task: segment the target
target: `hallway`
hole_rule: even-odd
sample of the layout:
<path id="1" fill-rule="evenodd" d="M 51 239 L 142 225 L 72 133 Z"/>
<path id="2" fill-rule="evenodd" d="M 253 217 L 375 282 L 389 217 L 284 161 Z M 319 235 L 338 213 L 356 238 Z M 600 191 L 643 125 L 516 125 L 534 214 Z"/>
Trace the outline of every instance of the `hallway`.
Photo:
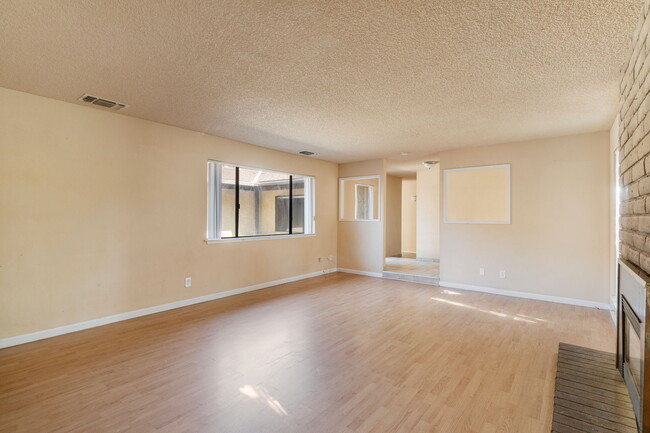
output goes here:
<path id="1" fill-rule="evenodd" d="M 391 272 L 439 278 L 439 262 L 425 261 L 418 260 L 413 257 L 387 257 L 384 269 L 385 272 Z"/>

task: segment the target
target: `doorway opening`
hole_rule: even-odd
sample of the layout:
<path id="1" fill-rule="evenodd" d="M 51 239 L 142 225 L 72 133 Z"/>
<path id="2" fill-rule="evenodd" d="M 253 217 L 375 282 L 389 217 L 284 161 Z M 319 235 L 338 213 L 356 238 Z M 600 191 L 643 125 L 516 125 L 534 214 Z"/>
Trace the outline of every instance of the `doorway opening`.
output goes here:
<path id="1" fill-rule="evenodd" d="M 438 285 L 440 276 L 440 171 L 438 162 L 422 163 L 418 161 L 413 161 L 410 170 L 391 170 L 389 161 L 386 194 L 386 241 L 383 277 Z"/>

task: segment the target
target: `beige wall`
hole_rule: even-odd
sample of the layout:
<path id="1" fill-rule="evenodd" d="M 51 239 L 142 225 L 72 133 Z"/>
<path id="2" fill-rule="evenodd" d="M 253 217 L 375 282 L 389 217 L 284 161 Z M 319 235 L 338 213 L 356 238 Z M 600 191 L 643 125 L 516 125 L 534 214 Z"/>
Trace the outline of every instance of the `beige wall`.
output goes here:
<path id="1" fill-rule="evenodd" d="M 443 207 L 443 221 L 452 222 L 509 222 L 509 167 L 474 167 L 470 169 L 456 170 L 450 170 L 443 173 L 443 193 L 445 200 Z"/>
<path id="2" fill-rule="evenodd" d="M 610 263 L 608 256 L 609 246 L 609 137 L 607 132 L 602 132 L 518 143 L 476 147 L 440 153 L 442 169 L 511 163 L 511 186 L 512 224 L 506 225 L 441 224 L 441 281 L 607 303 Z M 507 279 L 497 278 L 500 270 L 507 270 Z M 479 276 L 479 267 L 485 268 L 485 276 Z"/>
<path id="3" fill-rule="evenodd" d="M 0 337 L 8 337 L 256 284 L 318 271 L 331 265 L 318 262 L 318 257 L 336 253 L 337 223 L 337 165 L 99 110 L 0 88 Z M 210 159 L 316 176 L 316 237 L 206 244 L 206 163 Z M 184 288 L 185 276 L 192 276 L 192 288 Z"/>
<path id="4" fill-rule="evenodd" d="M 417 217 L 416 246 L 416 254 L 417 258 L 426 259 L 436 259 L 440 258 L 440 164 L 435 164 L 430 169 L 422 168 L 417 170 L 417 206 L 416 213 Z"/>
<path id="5" fill-rule="evenodd" d="M 371 175 L 381 175 L 381 181 L 380 193 L 381 199 L 380 207 L 381 212 L 379 221 L 338 221 L 338 243 L 337 247 L 338 255 L 337 267 L 367 272 L 379 273 L 383 271 L 384 253 L 384 227 L 383 220 L 385 213 L 383 212 L 385 203 L 385 160 L 378 159 L 354 163 L 339 164 L 339 177 L 347 177 Z"/>
<path id="6" fill-rule="evenodd" d="M 610 178 L 609 183 L 609 197 L 610 201 L 609 210 L 609 236 L 610 234 L 609 245 L 610 269 L 611 269 L 610 276 L 609 289 L 610 302 L 613 311 L 616 312 L 617 298 L 617 290 L 618 248 L 618 232 L 619 228 L 617 204 L 618 199 L 617 194 L 618 187 L 617 168 L 618 161 L 617 154 L 619 146 L 619 117 L 617 116 L 610 130 L 609 163 L 609 174 Z"/>
<path id="7" fill-rule="evenodd" d="M 401 227 L 402 179 L 398 177 L 386 175 L 386 180 L 386 233 L 386 249 L 385 253 L 386 257 L 395 256 L 401 254 Z"/>
<path id="8" fill-rule="evenodd" d="M 403 252 L 407 252 L 416 253 L 416 209 L 417 203 L 410 198 L 417 195 L 416 186 L 416 180 L 412 179 L 402 179 L 401 229 L 401 248 Z"/>

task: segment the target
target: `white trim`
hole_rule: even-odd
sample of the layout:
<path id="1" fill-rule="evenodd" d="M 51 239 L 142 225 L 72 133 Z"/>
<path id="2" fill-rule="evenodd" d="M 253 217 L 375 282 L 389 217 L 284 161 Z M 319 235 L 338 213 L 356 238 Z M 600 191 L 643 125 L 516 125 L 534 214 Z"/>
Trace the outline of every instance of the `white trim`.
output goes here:
<path id="1" fill-rule="evenodd" d="M 311 176 L 304 176 L 304 182 L 305 182 L 303 191 L 304 201 L 304 216 L 303 214 L 304 222 L 304 232 L 315 236 L 316 231 L 315 227 L 316 209 L 315 177 Z M 309 190 L 309 194 L 307 194 L 307 190 Z"/>
<path id="2" fill-rule="evenodd" d="M 368 276 L 368 277 L 383 278 L 382 273 L 380 272 L 374 272 L 357 270 L 351 269 L 341 268 L 337 268 L 338 272 L 354 274 Z"/>
<path id="3" fill-rule="evenodd" d="M 0 349 L 36 341 L 135 318 L 232 296 L 266 288 L 332 273 L 339 272 L 378 278 L 383 278 L 382 273 L 364 271 L 342 268 L 332 268 L 324 270 L 245 287 L 189 299 L 182 300 L 160 305 L 76 323 L 26 334 L 0 339 Z M 474 291 L 521 298 L 537 300 L 609 310 L 612 308 L 609 304 L 590 301 L 520 292 L 456 283 L 439 281 L 439 286 L 449 288 Z M 615 312 L 611 311 L 613 321 Z"/>
<path id="4" fill-rule="evenodd" d="M 438 258 L 434 258 L 418 257 L 416 256 L 415 260 L 417 261 L 433 263 L 440 263 L 440 259 Z"/>
<path id="5" fill-rule="evenodd" d="M 339 178 L 339 221 L 353 221 L 357 222 L 361 221 L 380 222 L 382 217 L 381 200 L 381 188 L 382 180 L 380 175 L 366 175 L 368 176 L 363 176 Z M 374 179 L 378 179 L 377 186 L 377 193 L 378 197 L 377 204 L 377 213 L 378 217 L 373 219 L 344 219 L 344 198 L 345 194 L 344 181 L 349 180 L 361 180 Z M 356 198 L 355 200 L 355 208 L 356 206 Z M 356 208 L 355 210 L 355 217 L 356 215 Z M 355 195 L 356 193 L 356 187 L 355 189 Z"/>
<path id="6" fill-rule="evenodd" d="M 216 238 L 221 231 L 221 218 L 217 218 L 217 203 L 220 203 L 221 199 L 221 190 L 216 188 L 218 180 L 221 176 L 221 165 L 218 164 L 212 161 L 208 161 L 207 191 L 208 195 L 207 200 L 207 220 L 206 239 Z"/>
<path id="7" fill-rule="evenodd" d="M 443 221 L 444 223 L 449 224 L 482 224 L 503 225 L 507 225 L 512 224 L 508 221 L 509 222 L 488 221 Z"/>
<path id="8" fill-rule="evenodd" d="M 237 163 L 214 159 L 208 159 L 208 162 L 212 162 L 214 163 L 247 169 L 254 170 L 258 170 L 277 173 L 280 174 L 290 175 L 302 177 L 302 176 L 307 177 L 314 177 L 316 176 L 303 173 L 292 172 L 290 173 L 286 171 L 279 169 L 272 169 L 260 167 Z"/>
<path id="9" fill-rule="evenodd" d="M 218 241 L 222 241 L 221 235 L 222 231 L 222 223 L 221 219 L 222 207 L 221 175 L 223 166 L 231 166 L 235 168 L 246 169 L 258 172 L 257 173 L 254 180 L 258 180 L 262 171 L 281 174 L 287 176 L 287 183 L 290 176 L 304 178 L 304 188 L 303 186 L 305 224 L 303 228 L 305 234 L 296 234 L 300 236 L 309 235 L 315 235 L 315 176 L 254 167 L 215 160 L 208 160 L 208 190 L 207 229 L 206 242 L 210 244 Z M 247 237 L 255 240 L 274 236 L 261 234 Z M 232 238 L 227 238 L 222 240 L 230 242 Z M 278 237 L 288 235 L 277 235 Z"/>
<path id="10" fill-rule="evenodd" d="M 617 326 L 617 296 L 615 293 L 614 296 L 610 296 L 610 311 L 612 319 L 614 325 Z M 617 268 L 617 280 L 615 281 L 618 281 L 618 265 Z"/>
<path id="11" fill-rule="evenodd" d="M 380 179 L 381 177 L 380 175 L 376 174 L 372 175 L 356 176 L 349 177 L 339 178 L 339 181 L 344 180 L 362 180 L 367 179 L 376 178 Z"/>
<path id="12" fill-rule="evenodd" d="M 442 287 L 473 291 L 520 298 L 559 303 L 594 308 L 610 311 L 611 307 L 608 303 L 604 303 L 577 299 L 545 295 L 500 289 L 466 284 L 440 281 L 438 286 Z"/>
<path id="13" fill-rule="evenodd" d="M 234 238 L 208 239 L 203 240 L 208 244 L 217 244 L 222 243 L 241 242 L 252 241 L 280 239 L 292 238 L 315 237 L 315 234 L 286 234 L 284 235 L 269 235 L 253 236 Z"/>
<path id="14" fill-rule="evenodd" d="M 376 219 L 339 219 L 340 222 L 381 222 L 380 220 Z"/>
<path id="15" fill-rule="evenodd" d="M 499 165 L 480 166 L 449 169 L 443 170 L 443 223 L 450 224 L 484 224 L 507 225 L 511 224 L 511 164 L 497 164 Z M 503 221 L 449 221 L 447 216 L 448 204 L 447 206 L 448 196 L 447 186 L 448 186 L 447 176 L 449 172 L 468 171 L 474 171 L 491 169 L 495 169 L 498 168 L 507 168 L 507 220 Z"/>
<path id="16" fill-rule="evenodd" d="M 268 282 L 193 298 L 181 300 L 169 303 L 132 311 L 81 322 L 21 335 L 0 339 L 0 349 L 70 333 L 130 319 L 214 300 L 262 289 L 278 285 L 297 281 L 336 272 L 336 267 L 324 270 Z"/>

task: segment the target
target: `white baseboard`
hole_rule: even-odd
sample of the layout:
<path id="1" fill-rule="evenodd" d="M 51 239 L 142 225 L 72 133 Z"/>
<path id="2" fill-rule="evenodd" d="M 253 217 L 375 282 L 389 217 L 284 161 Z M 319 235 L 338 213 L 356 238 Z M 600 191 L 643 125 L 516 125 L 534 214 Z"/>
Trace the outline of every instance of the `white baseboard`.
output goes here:
<path id="1" fill-rule="evenodd" d="M 544 301 L 566 304 L 607 310 L 611 310 L 611 306 L 607 303 L 596 302 L 577 299 L 545 295 L 524 292 L 504 290 L 500 289 L 466 284 L 440 281 L 439 283 L 440 287 L 452 288 L 473 291 L 488 293 L 499 295 Z"/>
<path id="2" fill-rule="evenodd" d="M 249 292 L 335 272 L 341 272 L 378 278 L 382 278 L 382 273 L 356 270 L 343 268 L 331 268 L 325 270 L 245 287 L 165 304 L 104 317 L 21 335 L 0 339 L 0 349 L 40 340 L 87 329 L 152 314 Z M 611 310 L 610 304 L 575 299 L 504 290 L 493 288 L 441 281 L 439 286 L 450 288 L 482 292 L 515 297 L 589 307 L 607 310 Z M 612 317 L 615 321 L 615 312 L 612 311 Z"/>
<path id="3" fill-rule="evenodd" d="M 181 300 L 165 304 L 113 315 L 87 321 L 81 322 L 21 335 L 0 339 L 0 349 L 40 340 L 65 334 L 87 329 L 134 318 L 192 305 L 262 289 L 278 285 L 314 277 L 330 273 L 336 272 L 337 268 L 330 268 L 325 270 L 287 278 L 231 290 L 193 298 Z"/>
<path id="4" fill-rule="evenodd" d="M 614 325 L 617 325 L 617 305 L 616 307 L 617 301 L 617 295 L 613 295 L 615 296 L 610 296 L 610 311 L 612 319 Z"/>
<path id="5" fill-rule="evenodd" d="M 367 276 L 371 277 L 382 278 L 382 273 L 378 272 L 373 272 L 357 270 L 342 268 L 337 268 L 337 271 L 340 272 L 354 274 Z"/>
<path id="6" fill-rule="evenodd" d="M 416 260 L 422 262 L 437 263 L 441 262 L 439 258 L 432 258 L 416 257 Z"/>

